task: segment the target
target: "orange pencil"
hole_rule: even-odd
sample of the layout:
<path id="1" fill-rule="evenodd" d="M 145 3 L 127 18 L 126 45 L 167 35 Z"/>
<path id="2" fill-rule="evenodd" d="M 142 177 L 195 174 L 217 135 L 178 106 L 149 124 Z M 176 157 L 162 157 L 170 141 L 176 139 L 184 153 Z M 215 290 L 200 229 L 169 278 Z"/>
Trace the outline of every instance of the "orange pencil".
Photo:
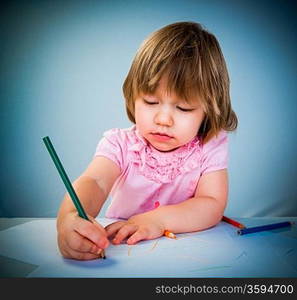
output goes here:
<path id="1" fill-rule="evenodd" d="M 166 231 L 165 229 L 164 234 L 166 237 L 176 239 L 176 238 L 175 234 L 167 230 Z"/>

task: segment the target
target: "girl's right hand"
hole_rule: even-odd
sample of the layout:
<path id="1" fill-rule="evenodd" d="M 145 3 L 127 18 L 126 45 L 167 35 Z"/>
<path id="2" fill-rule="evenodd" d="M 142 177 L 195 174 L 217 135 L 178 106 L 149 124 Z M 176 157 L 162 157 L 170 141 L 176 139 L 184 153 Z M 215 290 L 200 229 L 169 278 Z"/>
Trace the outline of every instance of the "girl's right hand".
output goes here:
<path id="1" fill-rule="evenodd" d="M 102 250 L 109 246 L 109 242 L 107 238 L 107 234 L 104 228 L 93 218 L 89 216 L 88 217 L 91 221 L 91 222 L 80 217 L 74 211 L 73 213 L 69 213 L 57 222 L 58 244 L 61 254 L 66 258 L 70 258 L 80 260 L 88 260 L 100 258 Z"/>

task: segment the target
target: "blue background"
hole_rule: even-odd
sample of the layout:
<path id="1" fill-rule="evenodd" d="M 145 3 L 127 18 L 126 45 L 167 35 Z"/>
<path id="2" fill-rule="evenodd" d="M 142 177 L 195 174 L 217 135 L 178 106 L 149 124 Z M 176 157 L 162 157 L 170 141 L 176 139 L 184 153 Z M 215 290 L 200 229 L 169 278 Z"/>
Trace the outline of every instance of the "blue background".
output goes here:
<path id="1" fill-rule="evenodd" d="M 91 160 L 97 144 L 103 132 L 111 127 L 127 127 L 131 125 L 125 113 L 122 85 L 136 51 L 143 39 L 152 32 L 170 23 L 181 21 L 196 21 L 215 34 L 221 45 L 229 70 L 233 107 L 239 118 L 239 129 L 230 136 L 230 158 L 229 163 L 230 195 L 226 215 L 242 217 L 265 216 L 297 216 L 297 157 L 296 153 L 297 107 L 296 94 L 297 63 L 296 8 L 293 1 L 167 1 L 12 1 L 1 7 L 0 26 L 0 49 L 1 145 L 1 184 L 0 217 L 51 217 L 56 216 L 65 188 L 42 141 L 42 137 L 49 135 L 72 181 L 82 172 Z"/>

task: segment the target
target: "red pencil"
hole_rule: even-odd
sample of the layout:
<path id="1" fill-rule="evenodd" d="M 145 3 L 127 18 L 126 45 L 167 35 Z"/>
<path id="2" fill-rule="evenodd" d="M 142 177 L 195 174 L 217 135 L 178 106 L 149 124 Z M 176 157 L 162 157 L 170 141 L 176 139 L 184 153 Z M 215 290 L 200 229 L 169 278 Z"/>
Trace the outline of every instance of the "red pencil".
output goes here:
<path id="1" fill-rule="evenodd" d="M 246 226 L 236 221 L 225 216 L 223 216 L 222 220 L 232 225 L 241 229 L 247 228 L 246 227 Z"/>

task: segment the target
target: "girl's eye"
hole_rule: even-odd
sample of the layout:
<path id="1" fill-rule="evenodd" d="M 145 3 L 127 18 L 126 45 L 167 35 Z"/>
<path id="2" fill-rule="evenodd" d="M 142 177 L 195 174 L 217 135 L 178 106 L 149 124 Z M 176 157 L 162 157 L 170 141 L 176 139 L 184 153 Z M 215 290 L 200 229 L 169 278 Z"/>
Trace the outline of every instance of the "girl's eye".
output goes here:
<path id="1" fill-rule="evenodd" d="M 186 112 L 190 112 L 194 110 L 195 109 L 183 108 L 179 106 L 177 106 L 177 110 L 178 109 L 181 111 Z"/>
<path id="2" fill-rule="evenodd" d="M 159 103 L 154 101 L 149 101 L 145 99 L 143 99 L 144 103 L 150 105 L 154 105 Z"/>

